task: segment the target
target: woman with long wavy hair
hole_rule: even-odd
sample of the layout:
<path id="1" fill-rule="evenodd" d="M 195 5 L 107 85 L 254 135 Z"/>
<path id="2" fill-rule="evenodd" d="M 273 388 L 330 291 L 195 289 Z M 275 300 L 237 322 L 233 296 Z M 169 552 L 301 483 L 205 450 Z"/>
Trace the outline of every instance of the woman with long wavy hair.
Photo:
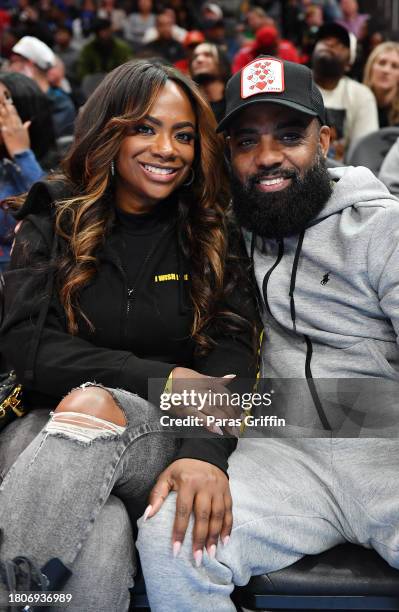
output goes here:
<path id="1" fill-rule="evenodd" d="M 399 125 L 399 43 L 392 41 L 388 41 L 380 44 L 371 52 L 365 65 L 363 82 L 373 91 L 377 101 L 380 128 Z"/>
<path id="2" fill-rule="evenodd" d="M 237 419 L 225 395 L 234 375 L 248 378 L 254 374 L 253 326 L 254 312 L 239 237 L 228 226 L 228 200 L 224 173 L 222 143 L 216 135 L 213 114 L 193 83 L 173 68 L 144 61 L 126 63 L 109 74 L 87 102 L 79 118 L 75 142 L 65 164 L 65 174 L 33 187 L 16 216 L 23 221 L 16 238 L 10 269 L 5 278 L 4 303 L 5 315 L 1 330 L 2 346 L 24 389 L 24 400 L 33 410 L 6 427 L 0 436 L 0 466 L 4 479 L 0 487 L 0 554 L 4 592 L 11 588 L 61 590 L 74 595 L 68 610 L 127 611 L 135 567 L 131 523 L 144 511 L 145 520 L 157 512 L 169 490 L 177 491 L 176 521 L 171 549 L 177 555 L 192 511 L 194 515 L 195 562 L 200 563 L 203 548 L 213 555 L 219 540 L 228 537 L 232 524 L 231 501 L 226 473 L 228 454 L 234 449 Z M 179 439 L 162 431 L 161 416 L 172 412 L 196 425 L 194 437 Z M 194 394 L 202 390 L 219 393 L 220 406 L 205 402 L 199 413 Z M 171 391 L 180 393 L 181 405 L 165 413 L 161 410 Z M 216 426 L 208 416 L 219 417 L 225 427 Z"/>

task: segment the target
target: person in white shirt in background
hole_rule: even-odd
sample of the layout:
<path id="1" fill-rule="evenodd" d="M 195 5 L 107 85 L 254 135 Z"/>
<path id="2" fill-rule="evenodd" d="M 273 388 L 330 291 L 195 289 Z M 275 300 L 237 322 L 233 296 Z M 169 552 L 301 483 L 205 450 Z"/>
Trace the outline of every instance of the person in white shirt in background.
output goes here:
<path id="1" fill-rule="evenodd" d="M 379 129 L 378 114 L 376 100 L 371 90 L 366 86 L 350 78 L 346 75 L 356 56 L 356 50 L 353 36 L 343 27 L 336 23 L 330 23 L 323 26 L 319 29 L 317 42 L 312 55 L 312 68 L 315 81 L 322 94 L 327 113 L 327 119 L 332 131 L 332 137 L 329 156 L 339 161 L 343 161 L 350 145 L 367 134 Z"/>

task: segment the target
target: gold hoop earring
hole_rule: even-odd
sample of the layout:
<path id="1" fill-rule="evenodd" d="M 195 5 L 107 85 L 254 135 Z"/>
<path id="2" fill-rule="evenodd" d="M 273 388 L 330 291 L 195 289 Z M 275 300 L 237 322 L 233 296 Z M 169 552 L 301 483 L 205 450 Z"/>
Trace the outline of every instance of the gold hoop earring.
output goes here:
<path id="1" fill-rule="evenodd" d="M 190 186 L 194 182 L 195 176 L 195 172 L 193 168 L 191 167 L 190 166 L 191 176 L 188 182 L 182 183 L 182 186 L 186 187 Z"/>

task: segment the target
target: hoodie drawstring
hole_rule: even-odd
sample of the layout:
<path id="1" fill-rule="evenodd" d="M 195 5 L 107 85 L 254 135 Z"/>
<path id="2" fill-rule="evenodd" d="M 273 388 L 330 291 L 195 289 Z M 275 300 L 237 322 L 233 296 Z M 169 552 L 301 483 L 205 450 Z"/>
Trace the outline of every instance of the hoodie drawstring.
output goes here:
<path id="1" fill-rule="evenodd" d="M 289 293 L 290 299 L 290 306 L 291 318 L 293 325 L 294 332 L 296 332 L 296 320 L 295 303 L 294 296 L 298 264 L 304 238 L 305 230 L 302 230 L 299 236 L 295 254 L 294 259 L 291 276 Z"/>
<path id="2" fill-rule="evenodd" d="M 250 250 L 250 263 L 251 267 L 252 283 L 254 288 L 256 300 L 259 312 L 262 313 L 264 309 L 262 298 L 260 292 L 256 278 L 255 271 L 254 258 L 254 254 L 256 243 L 257 236 L 255 232 L 252 232 Z"/>

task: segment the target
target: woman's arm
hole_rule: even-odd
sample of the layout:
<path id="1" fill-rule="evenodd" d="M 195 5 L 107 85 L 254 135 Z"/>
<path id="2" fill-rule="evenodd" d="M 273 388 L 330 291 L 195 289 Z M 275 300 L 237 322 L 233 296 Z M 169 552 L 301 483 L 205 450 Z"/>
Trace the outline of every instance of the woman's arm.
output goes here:
<path id="1" fill-rule="evenodd" d="M 177 364 L 168 364 L 154 360 L 140 359 L 127 350 L 116 350 L 96 346 L 85 340 L 67 333 L 64 312 L 59 300 L 53 295 L 37 354 L 34 382 L 30 382 L 25 375 L 30 342 L 44 297 L 52 236 L 52 222 L 49 218 L 47 232 L 46 223 L 37 225 L 32 222 L 33 217 L 28 217 L 24 221 L 16 237 L 16 242 L 11 261 L 11 270 L 6 275 L 4 295 L 4 309 L 5 315 L 1 330 L 2 347 L 10 362 L 17 372 L 19 380 L 30 389 L 58 398 L 69 392 L 73 388 L 87 381 L 94 380 L 106 386 L 123 388 L 145 397 L 147 392 L 147 379 L 151 377 L 166 380 L 170 372 Z"/>
<path id="2" fill-rule="evenodd" d="M 176 557 L 184 539 L 191 513 L 194 513 L 193 544 L 193 553 L 197 564 L 201 564 L 203 547 L 206 547 L 209 555 L 214 556 L 219 539 L 226 545 L 233 524 L 232 503 L 227 474 L 228 458 L 236 447 L 237 439 L 227 437 L 219 438 L 200 438 L 184 440 L 176 459 L 160 476 L 151 493 L 145 519 L 150 518 L 159 510 L 170 491 L 177 491 L 176 512 L 172 536 L 173 550 Z M 232 384 L 237 391 L 252 391 L 258 369 L 256 343 L 257 331 L 262 328 L 257 308 L 254 289 L 251 281 L 237 284 L 226 300 L 224 307 L 247 320 L 250 325 L 243 324 L 241 329 L 227 333 L 225 327 L 216 325 L 209 332 L 216 345 L 206 356 L 196 358 L 194 367 L 202 373 L 215 376 L 223 376 L 226 372 L 236 374 L 237 378 Z M 244 246 L 236 232 L 233 253 L 236 258 L 232 260 L 248 269 L 249 263 Z"/>

